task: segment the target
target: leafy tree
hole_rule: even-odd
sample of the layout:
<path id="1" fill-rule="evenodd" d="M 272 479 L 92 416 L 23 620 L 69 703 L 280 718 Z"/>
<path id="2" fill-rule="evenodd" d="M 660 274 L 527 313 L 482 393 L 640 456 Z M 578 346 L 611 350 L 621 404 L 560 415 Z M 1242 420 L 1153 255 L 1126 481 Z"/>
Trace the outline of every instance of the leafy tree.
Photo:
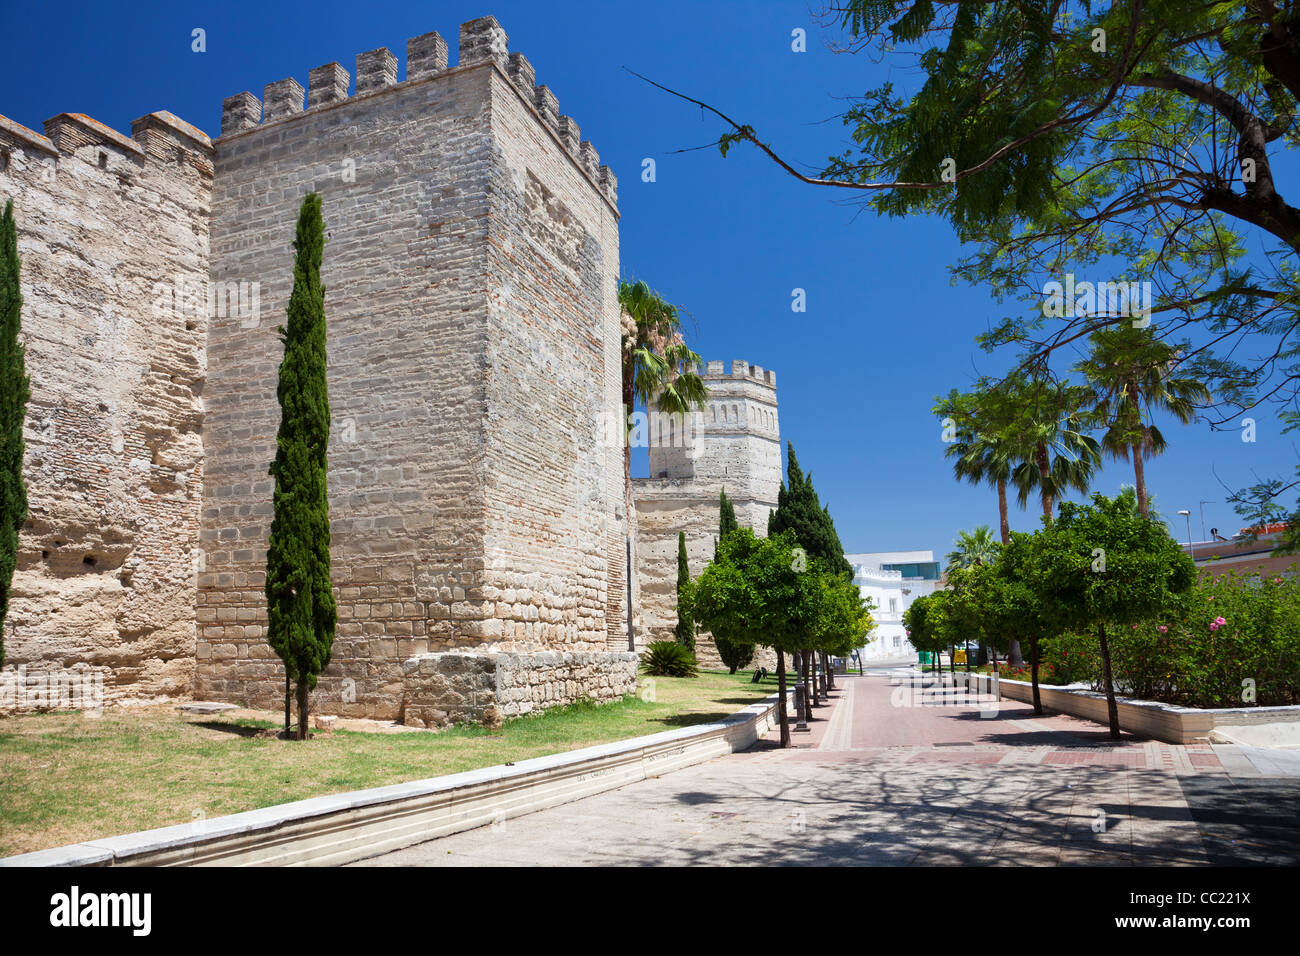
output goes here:
<path id="1" fill-rule="evenodd" d="M 1039 672 L 1044 638 L 1055 636 L 1056 631 L 1042 613 L 1042 605 L 1030 581 L 1028 571 L 1035 536 L 1014 531 L 1011 540 L 1000 552 L 988 575 L 983 575 L 975 584 L 977 610 L 986 632 L 998 635 L 1000 641 L 1016 644 L 1027 643 L 1030 649 L 1030 663 L 1033 704 L 1036 715 L 1043 713 L 1039 688 Z"/>
<path id="2" fill-rule="evenodd" d="M 950 568 L 964 568 L 976 565 L 991 565 L 996 561 L 999 549 L 998 543 L 993 539 L 991 529 L 986 525 L 980 525 L 972 532 L 960 531 L 955 542 L 955 549 L 947 554 L 945 559 Z"/>
<path id="3" fill-rule="evenodd" d="M 713 634 L 736 640 L 742 638 L 769 646 L 776 651 L 779 688 L 778 710 L 782 748 L 791 745 L 786 699 L 785 653 L 806 645 L 808 633 L 816 627 L 820 604 L 820 583 L 816 575 L 798 569 L 795 538 L 790 531 L 759 539 L 749 528 L 739 528 L 720 541 L 717 556 L 690 587 L 693 616 Z"/>
<path id="4" fill-rule="evenodd" d="M 19 532 L 27 519 L 28 503 L 22 470 L 24 455 L 23 424 L 30 395 L 29 380 L 25 370 L 25 349 L 19 338 L 21 315 L 20 266 L 12 201 L 8 201 L 0 218 L 0 665 L 4 660 L 3 628 L 8 609 L 10 590 L 16 563 Z"/>
<path id="5" fill-rule="evenodd" d="M 1103 680 L 1107 697 L 1111 737 L 1120 736 L 1106 624 L 1129 626 L 1156 616 L 1194 584 L 1195 565 L 1163 526 L 1137 513 L 1128 502 L 1094 493 L 1091 506 L 1063 502 L 1058 520 L 1035 535 L 1023 558 L 1024 578 L 1037 596 L 1044 620 L 1056 630 L 1096 630 L 1102 660 Z"/>
<path id="6" fill-rule="evenodd" d="M 1300 9 L 1268 0 L 1189 5 L 1178 0 L 1133 0 L 1081 5 L 933 3 L 928 0 L 846 0 L 829 8 L 843 48 L 920 68 L 917 81 L 901 95 L 890 81 L 855 97 L 842 114 L 853 145 L 818 174 L 801 171 L 764 139 L 754 125 L 671 89 L 720 118 L 728 127 L 717 143 L 724 157 L 735 143 L 750 143 L 800 181 L 860 196 L 881 215 L 939 213 L 973 253 L 954 267 L 955 276 L 1025 302 L 1023 314 L 1007 316 L 980 339 L 988 349 L 1010 344 L 1021 351 L 1023 368 L 1044 368 L 1051 353 L 1103 328 L 1132 323 L 1134 311 L 1117 284 L 1149 279 L 1150 301 L 1138 288 L 1143 323 L 1159 315 L 1159 336 L 1171 342 L 1186 329 L 1201 333 L 1177 363 L 1220 398 L 1218 425 L 1267 399 L 1292 410 L 1300 396 L 1300 207 L 1290 202 L 1284 171 L 1300 138 Z M 1272 478 L 1237 493 L 1236 502 L 1253 524 L 1300 515 L 1277 500 L 1296 493 L 1300 481 Z M 1104 286 L 1105 303 L 1083 296 L 1063 315 L 1044 308 L 1045 280 L 1061 282 L 1089 268 Z M 1300 546 L 1299 529 L 1281 543 L 1286 550 Z"/>
<path id="7" fill-rule="evenodd" d="M 682 598 L 685 590 L 689 588 L 690 580 L 688 561 L 684 531 L 679 531 L 678 571 L 677 586 L 678 608 L 678 620 L 675 634 L 677 641 L 688 649 L 694 651 L 695 646 L 694 623 L 688 607 L 684 605 Z"/>
<path id="8" fill-rule="evenodd" d="M 276 455 L 269 471 L 275 481 L 265 586 L 268 608 L 268 642 L 284 662 L 288 676 L 296 682 L 298 713 L 298 740 L 308 739 L 308 693 L 330 660 L 336 623 L 336 606 L 330 583 L 330 533 L 327 482 L 327 449 L 331 424 L 326 373 L 326 323 L 320 271 L 324 241 L 320 195 L 311 192 L 302 201 L 295 237 L 294 281 L 287 311 L 287 325 L 278 329 L 284 348 L 277 390 L 281 413 Z"/>
<path id="9" fill-rule="evenodd" d="M 1088 403 L 1092 405 L 1095 417 L 1105 429 L 1101 448 L 1116 459 L 1133 461 L 1138 512 L 1148 514 L 1148 498 L 1143 459 L 1163 453 L 1168 442 L 1153 421 L 1155 412 L 1164 412 L 1186 425 L 1195 419 L 1197 406 L 1209 404 L 1211 397 L 1207 387 L 1195 378 L 1173 375 L 1180 347 L 1157 339 L 1151 327 L 1134 327 L 1130 324 L 1096 331 L 1090 337 L 1091 353 L 1074 367 L 1089 383 Z"/>

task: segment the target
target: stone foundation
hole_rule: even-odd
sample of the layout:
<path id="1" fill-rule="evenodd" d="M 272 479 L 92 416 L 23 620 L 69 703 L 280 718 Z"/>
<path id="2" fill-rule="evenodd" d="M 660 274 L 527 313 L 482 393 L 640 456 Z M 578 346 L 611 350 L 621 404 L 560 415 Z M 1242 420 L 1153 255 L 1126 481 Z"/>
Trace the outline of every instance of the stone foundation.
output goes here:
<path id="1" fill-rule="evenodd" d="M 419 727 L 439 727 L 468 722 L 497 726 L 505 719 L 589 699 L 606 703 L 636 691 L 639 660 L 637 654 L 600 652 L 541 652 L 480 654 L 436 653 L 419 655 L 404 662 L 402 723 Z"/>

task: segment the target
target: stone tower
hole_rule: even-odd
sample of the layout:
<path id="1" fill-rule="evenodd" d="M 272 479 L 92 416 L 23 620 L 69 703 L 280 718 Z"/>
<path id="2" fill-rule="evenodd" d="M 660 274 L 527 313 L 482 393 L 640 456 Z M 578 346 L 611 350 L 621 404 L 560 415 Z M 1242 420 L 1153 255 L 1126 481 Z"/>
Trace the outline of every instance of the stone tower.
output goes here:
<path id="1" fill-rule="evenodd" d="M 712 557 L 719 521 L 718 502 L 723 488 L 734 503 L 738 522 L 765 536 L 769 510 L 775 509 L 782 476 L 782 466 L 775 373 L 743 360 L 735 360 L 727 370 L 722 361 L 708 361 L 703 378 L 709 392 L 707 407 L 686 417 L 651 413 L 647 422 L 650 478 L 634 480 L 637 532 L 636 587 L 641 618 L 640 638 L 645 641 L 672 639 L 676 622 L 677 532 L 685 531 L 691 576 L 697 575 Z M 701 663 L 710 666 L 719 663 L 711 641 L 705 638 L 697 647 Z"/>
<path id="2" fill-rule="evenodd" d="M 348 96 L 350 73 L 336 62 L 311 70 L 306 90 L 292 77 L 267 85 L 262 102 L 248 92 L 226 99 L 215 151 L 211 268 L 214 283 L 259 282 L 261 315 L 213 321 L 209 330 L 204 434 L 207 457 L 201 536 L 206 564 L 198 580 L 198 696 L 272 706 L 280 699 L 282 667 L 265 642 L 264 556 L 270 520 L 270 462 L 279 418 L 274 388 L 281 349 L 276 336 L 291 287 L 289 244 L 302 195 L 320 192 L 327 232 L 322 276 L 329 333 L 329 384 L 334 430 L 329 450 L 333 567 L 340 616 L 333 660 L 316 693 L 323 707 L 344 714 L 394 718 L 418 709 L 420 723 L 480 716 L 486 704 L 454 709 L 451 700 L 494 696 L 488 686 L 441 701 L 440 675 L 469 667 L 463 654 L 577 654 L 584 668 L 607 664 L 609 632 L 620 629 L 624 577 L 621 449 L 603 440 L 601 424 L 621 400 L 616 179 L 521 54 L 508 52 L 506 32 L 489 16 L 461 26 L 458 65 L 449 68 L 447 44 L 434 32 L 408 41 L 405 80 L 391 51 L 376 49 L 356 57 L 356 94 Z M 604 675 L 593 672 L 570 685 L 570 696 L 602 697 Z"/>

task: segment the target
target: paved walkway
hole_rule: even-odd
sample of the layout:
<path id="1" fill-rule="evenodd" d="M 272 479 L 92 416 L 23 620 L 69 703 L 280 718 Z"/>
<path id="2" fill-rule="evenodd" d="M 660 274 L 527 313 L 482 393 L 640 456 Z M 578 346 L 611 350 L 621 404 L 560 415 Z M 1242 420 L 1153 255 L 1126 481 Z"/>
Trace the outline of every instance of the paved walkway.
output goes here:
<path id="1" fill-rule="evenodd" d="M 780 750 L 774 732 L 752 749 L 580 801 L 384 855 L 358 865 L 766 865 L 801 864 L 932 865 L 1300 864 L 1300 776 L 1275 776 L 1277 764 L 1256 765 L 1244 748 L 1205 745 L 1177 746 L 1131 738 L 1114 743 L 1097 724 L 1063 716 L 1034 717 L 1030 706 L 1004 700 L 996 708 L 895 672 L 889 676 L 841 677 L 831 704 L 817 709 L 808 731 L 794 734 L 794 748 Z"/>

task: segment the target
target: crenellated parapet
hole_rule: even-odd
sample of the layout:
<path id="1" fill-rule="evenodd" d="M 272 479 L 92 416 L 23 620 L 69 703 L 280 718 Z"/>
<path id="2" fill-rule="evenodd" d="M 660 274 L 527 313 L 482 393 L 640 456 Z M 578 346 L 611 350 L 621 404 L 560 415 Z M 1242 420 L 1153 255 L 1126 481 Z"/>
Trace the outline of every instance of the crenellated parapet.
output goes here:
<path id="1" fill-rule="evenodd" d="M 56 164 L 63 159 L 77 159 L 103 170 L 120 173 L 154 164 L 161 168 L 189 167 L 211 178 L 213 150 L 209 138 L 200 130 L 166 111 L 158 111 L 132 121 L 132 136 L 128 137 L 84 114 L 61 113 L 45 121 L 43 135 L 0 115 L 0 172 L 6 170 L 15 153 L 29 154 L 34 161 Z"/>
<path id="2" fill-rule="evenodd" d="M 750 363 L 746 360 L 732 360 L 729 371 L 722 360 L 712 360 L 707 362 L 704 377 L 706 381 L 715 379 L 730 381 L 745 381 L 768 386 L 774 389 L 776 386 L 775 371 Z"/>
<path id="3" fill-rule="evenodd" d="M 575 163 L 611 205 L 617 206 L 617 178 L 609 167 L 601 164 L 598 151 L 591 142 L 583 140 L 577 120 L 561 113 L 558 99 L 548 86 L 537 84 L 536 70 L 525 55 L 508 50 L 508 35 L 495 18 L 486 16 L 460 25 L 457 66 L 449 66 L 449 44 L 435 31 L 407 40 L 405 78 L 399 82 L 399 63 L 395 54 L 383 47 L 358 54 L 355 63 L 355 93 L 348 95 L 353 76 L 337 61 L 310 70 L 306 89 L 292 76 L 266 85 L 261 100 L 247 90 L 223 100 L 221 137 L 231 136 L 355 99 L 460 71 L 489 65 L 498 70 Z"/>

